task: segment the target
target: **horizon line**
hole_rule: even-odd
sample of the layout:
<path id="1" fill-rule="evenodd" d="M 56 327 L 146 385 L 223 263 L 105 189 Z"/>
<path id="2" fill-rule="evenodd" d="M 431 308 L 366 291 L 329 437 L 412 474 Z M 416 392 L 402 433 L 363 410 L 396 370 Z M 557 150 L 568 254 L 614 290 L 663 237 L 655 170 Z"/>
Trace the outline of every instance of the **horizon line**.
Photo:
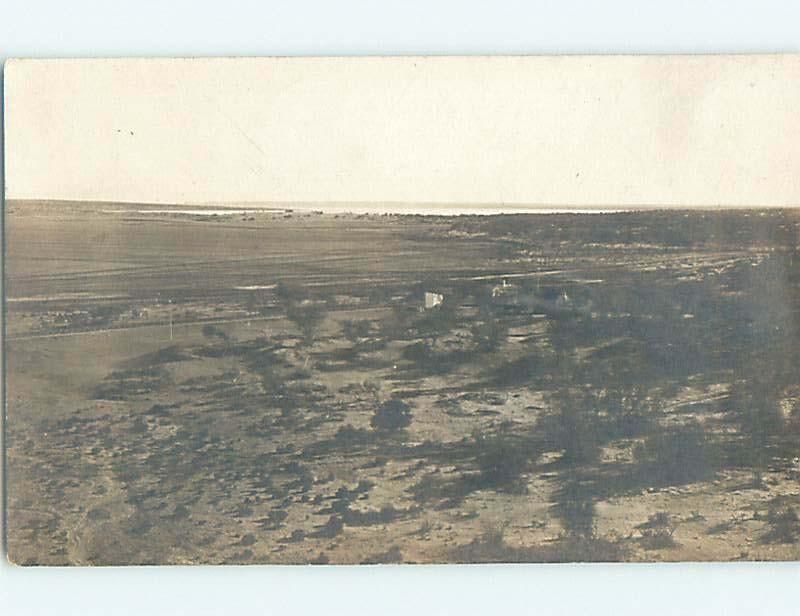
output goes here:
<path id="1" fill-rule="evenodd" d="M 236 200 L 214 201 L 188 201 L 184 202 L 104 199 L 46 198 L 28 197 L 16 198 L 4 197 L 4 203 L 33 203 L 55 205 L 59 204 L 72 205 L 122 205 L 126 206 L 179 208 L 185 207 L 233 209 L 241 209 L 249 206 L 255 209 L 288 209 L 308 207 L 341 206 L 351 205 L 363 207 L 368 205 L 401 207 L 426 206 L 445 208 L 463 208 L 467 210 L 509 208 L 514 209 L 547 210 L 580 211 L 595 210 L 599 212 L 604 210 L 625 211 L 650 210 L 688 210 L 799 209 L 800 205 L 760 204 L 691 204 L 669 203 L 610 204 L 547 203 L 498 201 L 494 202 L 403 201 L 383 200 L 332 200 L 328 201 L 310 200 Z"/>

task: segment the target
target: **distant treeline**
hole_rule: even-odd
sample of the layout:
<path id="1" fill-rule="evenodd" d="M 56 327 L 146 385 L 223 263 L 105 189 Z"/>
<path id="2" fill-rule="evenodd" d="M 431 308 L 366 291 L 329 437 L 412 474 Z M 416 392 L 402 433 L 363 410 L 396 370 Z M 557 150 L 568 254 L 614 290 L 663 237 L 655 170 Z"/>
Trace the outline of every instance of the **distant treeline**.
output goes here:
<path id="1" fill-rule="evenodd" d="M 685 248 L 700 245 L 714 245 L 734 248 L 753 245 L 795 248 L 800 244 L 800 209 L 762 209 L 754 210 L 699 211 L 695 210 L 665 210 L 584 215 L 580 214 L 515 214 L 492 216 L 464 216 L 452 219 L 453 229 L 468 232 L 484 232 L 491 236 L 507 236 L 544 241 L 579 241 L 587 243 L 620 243 L 625 244 L 648 243 Z"/>

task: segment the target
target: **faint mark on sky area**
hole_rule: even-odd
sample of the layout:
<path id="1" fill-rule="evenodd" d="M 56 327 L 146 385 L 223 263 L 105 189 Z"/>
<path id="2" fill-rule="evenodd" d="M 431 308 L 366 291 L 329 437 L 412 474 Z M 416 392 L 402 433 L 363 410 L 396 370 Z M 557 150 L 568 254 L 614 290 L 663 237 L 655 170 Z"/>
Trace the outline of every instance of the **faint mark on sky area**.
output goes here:
<path id="1" fill-rule="evenodd" d="M 256 141 L 241 126 L 231 115 L 225 112 L 219 103 L 207 96 L 206 100 L 212 104 L 217 112 L 235 129 L 237 133 L 247 141 L 254 149 L 258 151 L 262 158 L 266 158 L 266 153 Z M 253 174 L 262 174 L 265 170 L 261 165 L 245 163 Z"/>

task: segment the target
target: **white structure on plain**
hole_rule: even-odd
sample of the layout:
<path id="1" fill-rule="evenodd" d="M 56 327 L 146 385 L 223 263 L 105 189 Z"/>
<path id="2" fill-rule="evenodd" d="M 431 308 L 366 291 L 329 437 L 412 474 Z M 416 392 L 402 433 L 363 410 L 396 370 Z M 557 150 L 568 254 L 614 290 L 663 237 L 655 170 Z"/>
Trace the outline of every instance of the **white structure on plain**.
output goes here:
<path id="1" fill-rule="evenodd" d="M 507 292 L 513 286 L 508 283 L 507 279 L 503 278 L 502 280 L 502 284 L 497 286 L 493 287 L 492 292 L 492 297 L 499 297 Z"/>
<path id="2" fill-rule="evenodd" d="M 427 310 L 431 309 L 442 304 L 444 297 L 442 294 L 431 292 L 425 292 L 424 303 L 424 308 Z"/>

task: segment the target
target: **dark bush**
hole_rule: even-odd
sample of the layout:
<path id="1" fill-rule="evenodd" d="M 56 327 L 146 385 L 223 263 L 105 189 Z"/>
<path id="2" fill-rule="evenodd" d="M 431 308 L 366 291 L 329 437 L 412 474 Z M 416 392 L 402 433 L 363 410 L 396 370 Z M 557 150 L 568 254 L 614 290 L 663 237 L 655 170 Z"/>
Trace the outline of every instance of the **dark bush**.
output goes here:
<path id="1" fill-rule="evenodd" d="M 391 399 L 378 407 L 371 420 L 371 425 L 374 429 L 382 431 L 389 432 L 400 430 L 408 426 L 411 422 L 412 418 L 411 407 L 406 403 L 398 399 Z"/>
<path id="2" fill-rule="evenodd" d="M 309 537 L 328 538 L 334 538 L 342 532 L 344 528 L 344 523 L 341 517 L 334 515 L 332 515 L 326 523 L 318 528 L 318 530 L 308 535 Z"/>
<path id="3" fill-rule="evenodd" d="M 353 344 L 357 344 L 361 339 L 368 338 L 370 334 L 372 323 L 368 320 L 347 320 L 342 323 L 342 330 L 345 338 Z"/>
<path id="4" fill-rule="evenodd" d="M 450 553 L 454 562 L 471 563 L 540 563 L 573 562 L 619 562 L 625 557 L 625 551 L 617 544 L 602 538 L 591 538 L 571 537 L 563 538 L 549 544 L 529 547 L 511 547 L 504 540 L 502 531 L 491 531 L 464 545 L 459 546 Z"/>
<path id="5" fill-rule="evenodd" d="M 779 508 L 771 505 L 767 518 L 769 530 L 761 539 L 761 543 L 784 544 L 792 544 L 797 542 L 800 537 L 800 517 L 793 506 L 788 506 L 784 508 Z"/>
<path id="6" fill-rule="evenodd" d="M 239 545 L 244 546 L 253 546 L 256 542 L 256 536 L 252 533 L 248 533 L 243 536 L 239 542 Z"/>
<path id="7" fill-rule="evenodd" d="M 471 329 L 472 338 L 474 343 L 479 350 L 486 352 L 490 352 L 495 350 L 504 342 L 508 332 L 508 328 L 499 321 L 493 319 L 474 325 Z"/>
<path id="8" fill-rule="evenodd" d="M 313 344 L 317 329 L 325 317 L 325 310 L 322 305 L 313 303 L 304 303 L 300 304 L 289 304 L 286 309 L 286 317 L 298 327 L 303 337 L 304 344 L 309 345 Z"/>
<path id="9" fill-rule="evenodd" d="M 423 364 L 431 359 L 432 355 L 429 346 L 422 342 L 416 342 L 404 347 L 402 351 L 402 358 L 418 364 Z"/>
<path id="10" fill-rule="evenodd" d="M 548 418 L 544 425 L 552 448 L 556 450 L 563 450 L 562 460 L 570 466 L 575 466 L 591 463 L 597 460 L 600 450 L 599 422 L 596 410 L 581 393 L 565 388 L 550 396 L 549 400 L 555 411 L 555 415 Z"/>
<path id="11" fill-rule="evenodd" d="M 398 546 L 393 546 L 386 551 L 375 555 L 364 560 L 361 564 L 382 564 L 401 563 L 403 559 L 402 554 Z"/>
<path id="12" fill-rule="evenodd" d="M 678 485 L 709 479 L 716 473 L 716 453 L 705 432 L 699 424 L 693 422 L 678 428 L 658 431 L 650 436 L 633 450 L 635 459 L 640 466 L 640 473 L 649 485 L 657 486 Z"/>
<path id="13" fill-rule="evenodd" d="M 216 326 L 212 324 L 207 324 L 203 326 L 202 331 L 203 336 L 210 338 L 219 338 L 225 340 L 229 339 L 228 338 L 227 334 Z"/>
<path id="14" fill-rule="evenodd" d="M 641 536 L 639 542 L 646 550 L 669 549 L 679 546 L 673 537 L 676 527 L 667 511 L 661 511 L 650 516 L 646 522 L 639 524 L 636 528 L 640 530 Z"/>
<path id="15" fill-rule="evenodd" d="M 521 441 L 501 436 L 479 437 L 476 442 L 477 454 L 476 458 L 481 475 L 481 485 L 489 488 L 517 492 L 525 492 L 525 487 L 521 480 L 521 475 L 526 472 L 530 464 L 531 452 L 527 450 Z"/>
<path id="16" fill-rule="evenodd" d="M 587 538 L 593 538 L 595 533 L 594 521 L 596 512 L 595 505 L 595 497 L 589 486 L 573 478 L 568 478 L 555 495 L 554 511 L 560 519 L 568 537 Z"/>

